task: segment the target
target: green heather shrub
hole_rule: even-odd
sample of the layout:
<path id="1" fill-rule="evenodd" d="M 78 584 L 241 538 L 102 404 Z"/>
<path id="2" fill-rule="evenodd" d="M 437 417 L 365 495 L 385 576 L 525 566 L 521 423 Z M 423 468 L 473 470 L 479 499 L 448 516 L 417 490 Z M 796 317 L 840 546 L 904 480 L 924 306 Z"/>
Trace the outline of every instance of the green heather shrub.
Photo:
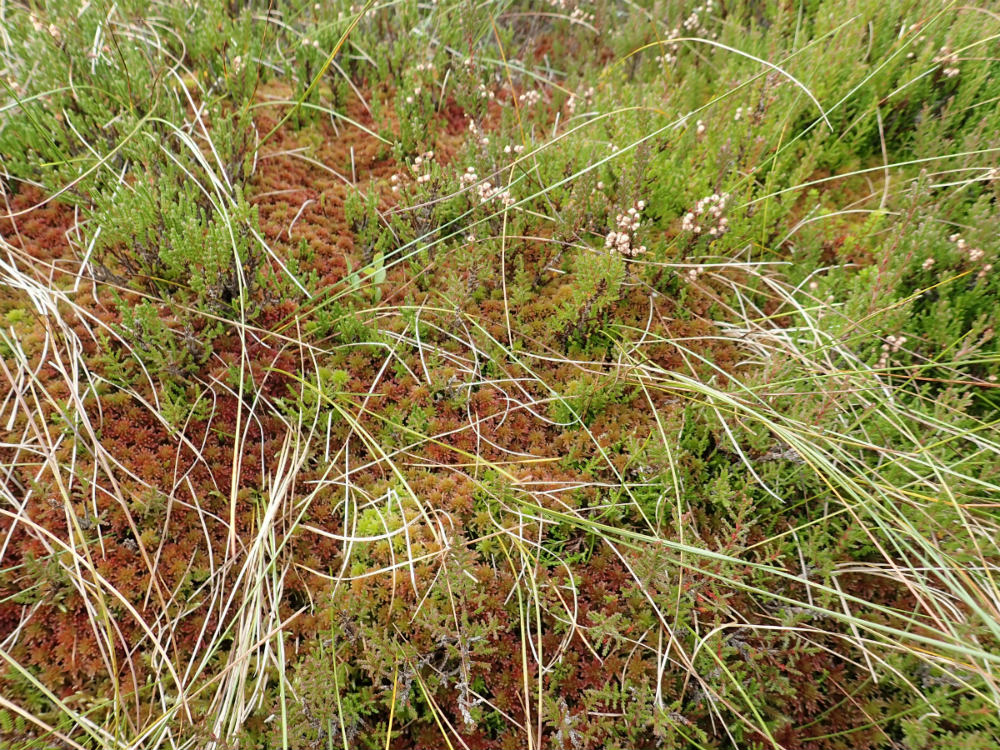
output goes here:
<path id="1" fill-rule="evenodd" d="M 220 328 L 196 323 L 199 311 L 222 317 L 253 317 L 249 299 L 260 280 L 265 254 L 260 242 L 257 215 L 244 194 L 253 163 L 253 126 L 247 106 L 259 79 L 257 67 L 250 65 L 252 25 L 229 17 L 219 8 L 198 7 L 191 16 L 169 7 L 167 16 L 176 23 L 207 29 L 189 45 L 145 18 L 145 3 L 117 3 L 105 19 L 97 6 L 61 3 L 47 4 L 45 11 L 14 13 L 10 29 L 10 59 L 35 63 L 9 72 L 25 83 L 12 93 L 21 117 L 7 117 L 0 129 L 0 144 L 10 173 L 90 209 L 91 220 L 82 225 L 90 271 L 99 279 L 165 298 L 170 314 L 191 334 L 194 325 L 203 339 L 196 347 L 200 355 Z M 189 355 L 162 358 L 163 343 L 138 346 L 137 353 L 161 350 L 159 356 L 140 356 L 148 366 L 166 366 L 169 373 L 188 369 Z M 146 325 L 166 330 L 177 325 L 146 318 Z M 186 73 L 178 58 L 198 69 L 198 75 Z M 122 321 L 126 337 L 131 326 Z"/>
<path id="2" fill-rule="evenodd" d="M 994 52 L 1000 21 L 991 8 L 912 0 L 480 2 L 57 2 L 5 5 L 0 32 L 2 195 L 0 278 L 0 530 L 0 747 L 171 750 L 257 748 L 744 748 L 898 750 L 1000 747 L 998 571 L 1000 240 L 1000 65 Z"/>

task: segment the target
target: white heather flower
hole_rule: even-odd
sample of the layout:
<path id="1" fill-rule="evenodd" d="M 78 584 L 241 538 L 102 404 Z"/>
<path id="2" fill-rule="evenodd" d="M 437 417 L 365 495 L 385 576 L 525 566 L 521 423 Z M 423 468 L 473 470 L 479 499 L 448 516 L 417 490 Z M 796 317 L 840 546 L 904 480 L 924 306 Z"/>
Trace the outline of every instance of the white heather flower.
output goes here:
<path id="1" fill-rule="evenodd" d="M 618 214 L 616 218 L 617 229 L 609 232 L 605 239 L 605 248 L 611 252 L 620 254 L 629 257 L 636 257 L 646 252 L 646 246 L 633 244 L 634 233 L 641 225 L 640 217 L 642 209 L 646 206 L 645 201 L 640 201 L 622 213 Z"/>
<path id="2" fill-rule="evenodd" d="M 908 339 L 904 336 L 897 336 L 889 334 L 885 338 L 886 343 L 881 346 L 883 351 L 891 353 L 899 352 Z"/>
<path id="3" fill-rule="evenodd" d="M 519 96 L 517 100 L 527 107 L 533 106 L 539 102 L 542 96 L 535 90 L 529 90 Z"/>
<path id="4" fill-rule="evenodd" d="M 592 105 L 595 94 L 595 90 L 593 86 L 591 86 L 582 92 L 571 95 L 567 103 L 567 108 L 570 113 L 574 113 L 576 108 L 581 99 L 583 101 L 584 105 L 588 107 Z"/>
<path id="5" fill-rule="evenodd" d="M 945 77 L 951 78 L 959 75 L 960 71 L 956 66 L 958 61 L 958 56 L 946 46 L 940 48 L 939 55 L 934 58 L 934 62 L 944 65 L 942 72 Z"/>
<path id="6" fill-rule="evenodd" d="M 703 121 L 699 119 L 696 123 L 696 135 L 700 136 L 706 131 L 706 127 Z"/>
<path id="7" fill-rule="evenodd" d="M 728 219 L 722 215 L 729 198 L 729 193 L 722 194 L 715 193 L 697 201 L 693 210 L 686 213 L 682 218 L 682 230 L 691 232 L 695 234 L 701 234 L 703 230 L 713 237 L 723 235 L 728 229 Z"/>
<path id="8" fill-rule="evenodd" d="M 936 261 L 933 257 L 929 257 L 923 262 L 921 267 L 925 270 L 930 270 L 934 266 Z"/>
<path id="9" fill-rule="evenodd" d="M 490 181 L 485 181 L 476 185 L 476 191 L 480 204 L 484 204 L 494 201 L 500 202 L 506 207 L 512 206 L 516 201 L 511 195 L 509 191 L 499 186 L 494 186 Z M 464 188 L 477 183 L 479 179 L 474 167 L 468 167 L 465 173 L 462 174 L 459 179 L 460 183 Z"/>

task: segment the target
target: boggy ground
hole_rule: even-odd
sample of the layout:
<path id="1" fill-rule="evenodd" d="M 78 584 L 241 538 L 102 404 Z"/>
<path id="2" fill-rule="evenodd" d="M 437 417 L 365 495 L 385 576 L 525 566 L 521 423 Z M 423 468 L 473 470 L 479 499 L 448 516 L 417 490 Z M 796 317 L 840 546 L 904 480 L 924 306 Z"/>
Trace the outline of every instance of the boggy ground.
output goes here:
<path id="1" fill-rule="evenodd" d="M 198 400 L 212 400 L 207 418 L 190 418 L 179 432 L 158 418 L 148 380 L 129 393 L 98 387 L 79 402 L 105 456 L 83 455 L 69 443 L 53 457 L 72 466 L 71 486 L 58 488 L 44 467 L 7 448 L 10 483 L 31 490 L 23 511 L 31 523 L 9 524 L 6 581 L 0 617 L 17 641 L 10 656 L 36 670 L 46 686 L 64 699 L 116 689 L 142 697 L 148 674 L 149 622 L 168 621 L 170 634 L 158 644 L 180 664 L 193 663 L 228 614 L 200 592 L 213 577 L 226 577 L 231 519 L 240 547 L 255 535 L 273 461 L 307 426 L 290 424 L 281 399 L 335 370 L 350 419 L 319 409 L 321 436 L 294 479 L 303 488 L 320 483 L 281 556 L 287 575 L 277 608 L 290 644 L 286 657 L 295 677 L 292 737 L 323 744 L 324 724 L 343 716 L 330 701 L 330 668 L 338 669 L 356 704 L 343 730 L 349 741 L 384 724 L 383 708 L 395 693 L 400 712 L 393 747 L 426 747 L 440 740 L 440 727 L 420 716 L 430 707 L 468 747 L 516 747 L 537 721 L 548 738 L 579 746 L 620 734 L 642 743 L 676 725 L 693 729 L 712 714 L 683 671 L 663 668 L 648 597 L 681 595 L 710 620 L 738 610 L 749 624 L 773 620 L 746 598 L 719 592 L 710 577 L 661 578 L 648 551 L 606 549 L 589 535 L 562 524 L 554 535 L 536 520 L 518 518 L 503 496 L 513 488 L 553 511 L 607 506 L 604 515 L 643 527 L 628 497 L 609 503 L 602 486 L 640 487 L 651 468 L 639 465 L 630 440 L 682 419 L 678 398 L 637 390 L 614 361 L 566 357 L 564 332 L 544 327 L 567 282 L 551 271 L 543 237 L 511 243 L 523 268 L 536 277 L 536 293 L 506 318 L 496 258 L 446 280 L 465 286 L 464 305 L 446 312 L 434 303 L 452 292 L 438 286 L 452 258 L 438 253 L 427 266 L 396 262 L 377 286 L 381 299 L 366 321 L 389 345 L 338 346 L 327 336 L 302 343 L 289 335 L 357 269 L 369 264 L 343 209 L 348 191 L 377 189 L 381 214 L 399 211 L 391 177 L 405 172 L 377 139 L 355 128 L 322 121 L 301 130 L 283 126 L 259 160 L 249 197 L 260 213 L 261 232 L 278 257 L 299 257 L 302 274 L 313 274 L 315 297 L 304 304 L 263 297 L 251 328 L 216 337 L 210 358 L 185 380 Z M 779 649 L 746 628 L 732 639 L 750 668 L 782 679 L 781 712 L 796 718 L 778 736 L 786 746 L 828 747 L 823 741 L 803 742 L 794 726 L 808 720 L 808 737 L 834 734 L 864 722 L 864 713 L 840 686 L 859 680 L 858 669 L 826 650 L 789 642 Z M 687 353 L 710 360 L 724 373 L 738 366 L 739 348 L 702 317 L 712 295 L 688 295 L 689 316 L 678 320 L 675 300 L 634 285 L 614 301 L 611 317 L 651 335 L 694 342 Z M 67 240 L 77 222 L 72 210 L 27 189 L 13 196 L 4 233 L 21 256 L 39 261 L 37 273 L 68 284 L 78 259 Z M 95 633 L 87 599 L 46 562 L 76 535 L 85 541 L 88 566 L 116 593 L 114 638 Z M 101 373 L 107 351 L 95 343 L 94 328 L 119 324 L 117 301 L 99 284 L 85 282 L 70 298 L 77 307 L 65 318 L 84 345 L 82 364 Z M 36 415 L 51 423 L 69 396 L 63 374 L 50 364 L 33 375 L 31 390 L 49 398 Z M 569 428 L 552 417 L 551 386 L 578 384 L 584 428 Z M 452 105 L 434 147 L 435 162 L 446 170 L 463 117 Z M 644 726 L 658 706 L 693 691 L 688 712 L 664 714 L 665 727 Z M 647 346 L 643 354 L 667 370 L 684 366 L 676 346 Z M 503 353 L 509 334 L 550 354 L 530 361 Z M 703 516 L 701 544 L 730 550 L 715 517 Z M 254 388 L 240 400 L 226 381 L 242 359 Z M 352 528 L 346 527 L 341 496 L 346 486 L 360 497 Z M 511 599 L 525 574 L 537 601 L 532 609 Z M 39 343 L 26 333 L 44 321 L 23 321 L 25 351 L 40 362 Z M 366 540 L 404 525 L 406 545 Z M 545 692 L 544 703 L 525 706 L 525 687 Z M 742 547 L 761 541 L 761 533 L 735 531 Z M 352 560 L 345 563 L 343 535 L 357 536 Z M 358 104 L 348 115 L 370 129 L 372 121 Z M 418 309 L 427 328 L 418 342 L 411 331 Z M 821 694 L 815 688 L 818 674 L 836 687 Z M 247 726 L 266 736 L 262 713 Z M 276 122 L 263 115 L 255 126 L 267 132 Z M 877 731 L 852 732 L 855 743 Z M 377 451 L 360 436 L 377 436 Z"/>
<path id="2" fill-rule="evenodd" d="M 872 9 L 849 40 L 889 66 L 880 96 L 829 110 L 831 135 L 794 79 L 674 42 L 650 19 L 662 11 L 698 38 L 759 41 L 758 57 L 779 60 L 789 18 L 748 8 L 636 9 L 556 5 L 451 17 L 460 8 L 377 10 L 359 25 L 353 57 L 308 89 L 339 33 L 305 7 L 276 34 L 307 24 L 249 86 L 224 41 L 181 58 L 194 70 L 173 88 L 192 149 L 106 161 L 123 175 L 62 187 L 45 177 L 42 145 L 17 156 L 23 173 L 4 193 L 2 440 L 4 484 L 0 644 L 6 663 L 0 730 L 23 748 L 66 747 L 645 747 L 922 748 L 946 741 L 988 748 L 997 725 L 990 670 L 996 655 L 990 588 L 996 449 L 988 436 L 996 368 L 994 246 L 984 228 L 996 211 L 997 183 L 980 158 L 994 150 L 987 123 L 968 120 L 995 75 L 988 60 L 959 64 L 914 29 L 895 37 L 902 7 Z M 409 20 L 450 19 L 465 47 L 419 44 L 401 30 Z M 715 84 L 744 94 L 697 119 Z M 844 92 L 799 69 L 825 104 Z M 908 84 L 912 99 L 889 99 L 921 63 L 936 71 Z M 52 123 L 89 116 L 74 94 Z M 67 168 L 86 153 L 79 143 L 47 158 Z M 552 66 L 600 62 L 578 81 Z M 176 195 L 164 175 L 211 189 Z M 804 28 L 822 39 L 825 15 L 810 10 Z M 370 40 L 385 42 L 384 55 L 363 64 Z M 237 9 L 212 22 L 236 34 Z M 951 168 L 971 179 L 942 186 Z"/>

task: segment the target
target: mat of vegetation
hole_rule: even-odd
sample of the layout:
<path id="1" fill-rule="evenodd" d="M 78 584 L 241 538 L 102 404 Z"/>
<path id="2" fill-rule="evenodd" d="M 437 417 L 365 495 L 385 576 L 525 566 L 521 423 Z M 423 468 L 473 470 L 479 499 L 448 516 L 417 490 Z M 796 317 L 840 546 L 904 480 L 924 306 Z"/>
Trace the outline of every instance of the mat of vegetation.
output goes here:
<path id="1" fill-rule="evenodd" d="M 1000 304 L 1000 6 L 929 0 L 385 0 L 229 0 L 0 2 L 0 744 L 4 749 L 225 750 L 240 748 L 754 748 L 951 750 L 1000 748 L 1000 363 L 995 332 Z"/>

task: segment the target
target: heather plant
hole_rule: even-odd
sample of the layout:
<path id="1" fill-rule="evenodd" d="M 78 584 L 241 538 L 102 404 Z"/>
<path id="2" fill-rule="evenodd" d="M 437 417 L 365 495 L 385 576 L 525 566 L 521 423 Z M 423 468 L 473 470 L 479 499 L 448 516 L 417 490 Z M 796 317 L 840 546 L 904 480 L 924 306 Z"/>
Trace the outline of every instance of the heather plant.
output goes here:
<path id="1" fill-rule="evenodd" d="M 940 2 L 529 2 L 156 3 L 16 3 L 0 9 L 0 249 L 0 745 L 18 748 L 452 747 L 905 748 L 998 747 L 997 486 L 997 210 L 997 17 L 991 8 Z"/>

